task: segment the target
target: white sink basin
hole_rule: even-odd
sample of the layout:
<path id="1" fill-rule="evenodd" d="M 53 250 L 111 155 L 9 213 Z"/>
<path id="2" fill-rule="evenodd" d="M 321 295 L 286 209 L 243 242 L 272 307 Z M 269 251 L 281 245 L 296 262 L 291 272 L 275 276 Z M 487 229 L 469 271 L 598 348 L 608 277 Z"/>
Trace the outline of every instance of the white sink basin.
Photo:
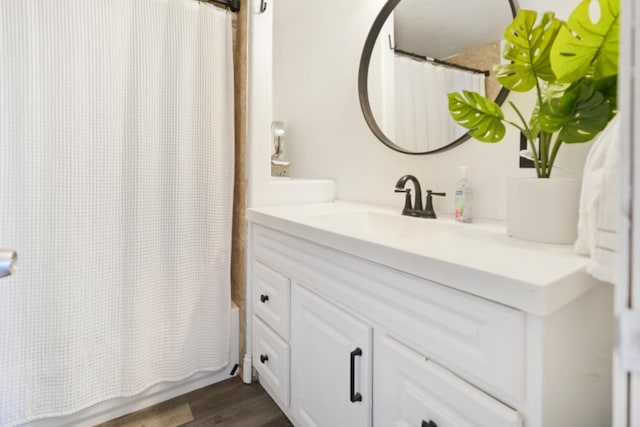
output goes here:
<path id="1" fill-rule="evenodd" d="M 403 239 L 432 235 L 438 233 L 454 230 L 460 228 L 457 224 L 435 219 L 418 218 L 373 211 L 364 211 L 362 212 L 341 213 L 312 216 L 308 219 L 318 223 L 321 227 L 334 232 L 349 235 L 364 236 L 372 238 Z"/>

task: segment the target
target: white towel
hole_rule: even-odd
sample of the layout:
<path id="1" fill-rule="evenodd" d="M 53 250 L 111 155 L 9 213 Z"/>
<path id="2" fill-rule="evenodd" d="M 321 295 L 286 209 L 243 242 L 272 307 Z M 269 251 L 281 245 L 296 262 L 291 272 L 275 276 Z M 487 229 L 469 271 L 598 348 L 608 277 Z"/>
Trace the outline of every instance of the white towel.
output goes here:
<path id="1" fill-rule="evenodd" d="M 594 142 L 586 161 L 583 176 L 578 225 L 578 237 L 574 247 L 577 252 L 591 257 L 591 261 L 587 266 L 587 272 L 598 279 L 609 282 L 614 283 L 616 270 L 618 237 L 618 224 L 621 213 L 620 195 L 621 180 L 619 172 L 620 162 L 619 116 L 616 116 Z"/>

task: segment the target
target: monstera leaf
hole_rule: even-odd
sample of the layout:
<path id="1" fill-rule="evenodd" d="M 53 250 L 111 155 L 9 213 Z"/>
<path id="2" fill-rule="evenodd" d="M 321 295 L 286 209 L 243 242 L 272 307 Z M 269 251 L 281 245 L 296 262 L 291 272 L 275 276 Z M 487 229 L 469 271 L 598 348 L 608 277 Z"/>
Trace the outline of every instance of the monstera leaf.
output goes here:
<path id="1" fill-rule="evenodd" d="M 594 82 L 590 80 L 582 80 L 581 82 L 571 87 L 560 96 L 553 97 L 546 100 L 539 109 L 539 122 L 541 130 L 550 133 L 559 132 L 558 137 L 566 143 L 577 143 L 590 141 L 605 127 L 609 120 L 609 107 L 603 94 L 597 90 Z"/>
<path id="2" fill-rule="evenodd" d="M 541 85 L 541 91 L 540 93 L 543 106 L 548 105 L 552 99 L 562 97 L 570 86 L 570 84 L 566 84 L 554 82 L 545 82 L 545 84 Z M 540 132 L 541 131 L 550 132 L 548 125 L 544 128 L 542 127 L 540 122 L 541 108 L 540 102 L 537 102 L 531 115 L 529 125 L 531 136 L 527 135 L 530 139 L 535 139 Z"/>
<path id="3" fill-rule="evenodd" d="M 477 93 L 465 90 L 461 93 L 448 93 L 449 105 L 449 110 L 452 116 L 457 123 L 469 130 L 469 134 L 473 137 L 483 142 L 497 142 L 503 139 L 506 131 L 505 127 L 502 121 L 504 117 L 503 113 L 499 106 L 494 102 L 482 96 Z"/>
<path id="4" fill-rule="evenodd" d="M 610 110 L 610 119 L 614 117 L 617 111 L 617 93 L 618 89 L 617 84 L 617 74 L 603 79 L 601 79 L 595 82 L 596 86 L 596 90 L 600 91 L 604 96 Z"/>
<path id="5" fill-rule="evenodd" d="M 526 138 L 531 141 L 536 139 L 542 130 L 540 124 L 540 105 L 537 103 L 532 112 L 529 122 L 529 131 L 523 132 Z"/>
<path id="6" fill-rule="evenodd" d="M 549 58 L 551 47 L 561 26 L 561 22 L 555 18 L 553 12 L 547 12 L 542 15 L 540 22 L 536 25 L 538 13 L 528 10 L 520 10 L 514 20 L 507 28 L 504 33 L 506 44 L 503 53 L 503 57 L 512 63 L 496 65 L 494 71 L 499 82 L 508 89 L 521 92 L 530 91 L 536 84 L 538 79 L 549 81 L 555 80 Z"/>
<path id="7" fill-rule="evenodd" d="M 574 82 L 590 73 L 598 80 L 618 74 L 619 15 L 619 0 L 583 0 L 571 15 L 567 23 L 559 32 L 551 51 L 551 65 L 559 82 Z"/>

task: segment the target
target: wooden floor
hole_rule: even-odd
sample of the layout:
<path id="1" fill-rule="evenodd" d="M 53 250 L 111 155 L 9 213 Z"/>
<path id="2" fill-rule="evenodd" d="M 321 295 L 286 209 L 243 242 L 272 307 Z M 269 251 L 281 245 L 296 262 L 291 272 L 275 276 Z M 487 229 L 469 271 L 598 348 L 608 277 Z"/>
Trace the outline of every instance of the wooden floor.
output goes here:
<path id="1" fill-rule="evenodd" d="M 204 388 L 100 425 L 97 427 L 175 427 L 179 426 L 196 427 L 224 426 L 235 427 L 287 427 L 292 425 L 269 396 L 256 381 L 246 386 L 238 376 L 229 380 Z"/>

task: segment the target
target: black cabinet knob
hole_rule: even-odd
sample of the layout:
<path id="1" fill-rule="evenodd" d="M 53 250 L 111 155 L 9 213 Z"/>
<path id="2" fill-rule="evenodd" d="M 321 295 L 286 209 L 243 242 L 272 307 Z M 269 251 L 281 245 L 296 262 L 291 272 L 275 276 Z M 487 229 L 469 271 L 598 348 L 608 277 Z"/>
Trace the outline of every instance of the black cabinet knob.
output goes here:
<path id="1" fill-rule="evenodd" d="M 269 359 L 267 355 L 262 354 L 261 356 L 260 354 L 260 362 L 264 364 L 264 363 L 268 361 Z"/>
<path id="2" fill-rule="evenodd" d="M 260 296 L 260 301 L 263 303 L 267 303 L 265 302 L 269 300 L 269 299 L 268 295 L 261 294 L 263 295 Z"/>
<path id="3" fill-rule="evenodd" d="M 431 420 L 428 421 L 430 422 L 427 422 L 423 420 L 421 426 L 422 427 L 437 427 L 437 424 Z"/>

